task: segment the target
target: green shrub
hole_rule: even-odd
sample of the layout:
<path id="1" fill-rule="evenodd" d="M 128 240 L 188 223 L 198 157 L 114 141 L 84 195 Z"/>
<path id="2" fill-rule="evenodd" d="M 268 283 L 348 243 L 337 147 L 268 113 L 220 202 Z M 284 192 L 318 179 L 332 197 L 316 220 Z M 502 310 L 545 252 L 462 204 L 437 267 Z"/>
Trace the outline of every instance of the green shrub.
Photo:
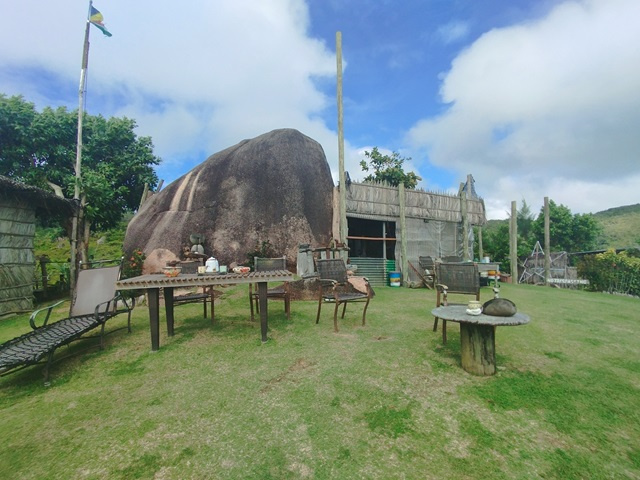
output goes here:
<path id="1" fill-rule="evenodd" d="M 586 256 L 578 265 L 578 272 L 580 277 L 589 280 L 589 290 L 628 294 L 636 296 L 640 296 L 640 258 L 634 255 L 630 255 L 626 252 L 616 253 L 613 249 L 604 253 Z"/>
<path id="2" fill-rule="evenodd" d="M 145 253 L 140 249 L 134 249 L 130 256 L 124 262 L 122 270 L 122 279 L 131 278 L 142 274 L 143 265 L 146 258 Z"/>

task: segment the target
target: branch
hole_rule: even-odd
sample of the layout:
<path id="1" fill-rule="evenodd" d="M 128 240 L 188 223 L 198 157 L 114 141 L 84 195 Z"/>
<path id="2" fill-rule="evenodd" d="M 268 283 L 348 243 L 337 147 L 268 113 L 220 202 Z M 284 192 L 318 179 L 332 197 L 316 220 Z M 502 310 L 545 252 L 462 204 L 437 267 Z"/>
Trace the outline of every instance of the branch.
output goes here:
<path id="1" fill-rule="evenodd" d="M 46 180 L 46 182 L 48 185 L 54 192 L 56 196 L 61 198 L 65 198 L 62 191 L 61 187 L 56 184 L 53 183 L 48 180 Z"/>

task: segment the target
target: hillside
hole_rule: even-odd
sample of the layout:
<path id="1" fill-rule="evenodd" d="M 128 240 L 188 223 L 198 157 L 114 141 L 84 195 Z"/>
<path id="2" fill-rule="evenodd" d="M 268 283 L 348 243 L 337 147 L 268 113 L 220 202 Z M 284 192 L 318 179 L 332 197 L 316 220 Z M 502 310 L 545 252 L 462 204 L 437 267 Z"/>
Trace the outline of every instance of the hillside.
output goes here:
<path id="1" fill-rule="evenodd" d="M 616 207 L 592 214 L 596 220 L 602 227 L 603 232 L 599 240 L 598 249 L 619 248 L 625 248 L 640 245 L 640 204 Z M 487 235 L 494 231 L 503 223 L 508 222 L 508 220 L 489 220 L 483 228 L 483 234 Z"/>
<path id="2" fill-rule="evenodd" d="M 603 236 L 600 244 L 601 248 L 623 248 L 638 245 L 640 244 L 640 204 L 631 205 L 613 208 L 593 214 L 595 218 L 603 226 Z"/>

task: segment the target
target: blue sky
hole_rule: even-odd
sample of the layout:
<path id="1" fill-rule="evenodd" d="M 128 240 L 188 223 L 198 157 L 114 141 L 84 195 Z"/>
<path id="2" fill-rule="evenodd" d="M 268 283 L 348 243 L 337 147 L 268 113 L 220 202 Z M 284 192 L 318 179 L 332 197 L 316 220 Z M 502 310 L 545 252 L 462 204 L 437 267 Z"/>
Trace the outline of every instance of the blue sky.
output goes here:
<path id="1" fill-rule="evenodd" d="M 411 158 L 405 168 L 418 172 L 424 189 L 455 192 L 468 173 L 474 176 L 478 193 L 485 199 L 489 218 L 505 218 L 512 200 L 526 201 L 536 213 L 547 196 L 579 214 L 640 202 L 640 11 L 639 0 L 191 0 L 161 4 L 145 0 L 97 0 L 93 5 L 102 12 L 111 38 L 92 28 L 86 109 L 92 114 L 135 118 L 139 135 L 150 135 L 162 161 L 157 174 L 168 184 L 216 152 L 276 128 L 295 128 L 321 143 L 337 179 L 336 32 L 342 31 L 345 147 L 346 167 L 354 180 L 364 176 L 358 163 L 373 146 Z M 87 1 L 0 0 L 0 93 L 21 95 L 38 106 L 76 108 L 84 23 L 88 8 Z"/>

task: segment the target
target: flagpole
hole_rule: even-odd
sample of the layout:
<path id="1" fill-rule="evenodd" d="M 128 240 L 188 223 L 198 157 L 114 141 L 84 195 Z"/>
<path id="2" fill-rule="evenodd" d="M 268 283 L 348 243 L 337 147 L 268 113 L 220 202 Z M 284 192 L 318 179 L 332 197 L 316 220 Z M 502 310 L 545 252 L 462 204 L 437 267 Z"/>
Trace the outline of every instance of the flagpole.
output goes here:
<path id="1" fill-rule="evenodd" d="M 337 74 L 337 101 L 338 123 L 338 150 L 339 172 L 339 241 L 348 246 L 348 226 L 346 212 L 346 177 L 344 161 L 344 138 L 343 115 L 343 82 L 342 47 L 342 35 L 339 30 L 336 34 L 336 52 Z"/>
<path id="2" fill-rule="evenodd" d="M 82 152 L 83 140 L 82 142 L 83 124 L 84 102 L 86 83 L 86 73 L 88 66 L 90 23 L 92 0 L 90 0 L 84 37 L 82 63 L 79 86 L 79 96 L 78 117 L 77 140 L 75 170 L 74 203 L 76 203 L 76 209 L 73 216 L 71 240 L 70 283 L 71 295 L 72 301 L 75 291 L 75 283 L 77 275 L 77 251 L 78 223 L 81 207 L 80 201 L 81 185 L 81 174 Z"/>

